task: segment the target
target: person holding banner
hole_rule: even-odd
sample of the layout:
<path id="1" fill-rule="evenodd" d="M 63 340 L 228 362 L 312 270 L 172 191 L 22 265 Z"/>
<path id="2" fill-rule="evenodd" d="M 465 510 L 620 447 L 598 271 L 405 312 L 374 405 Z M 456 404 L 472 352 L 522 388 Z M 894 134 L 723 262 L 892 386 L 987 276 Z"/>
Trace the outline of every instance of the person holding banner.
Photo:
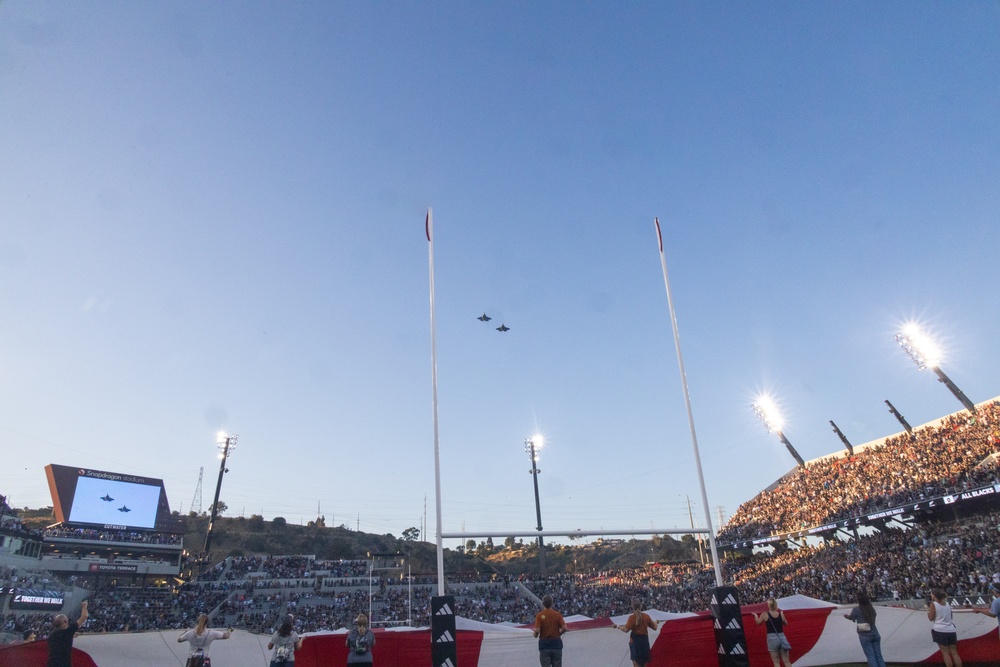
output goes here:
<path id="1" fill-rule="evenodd" d="M 211 661 L 209 654 L 210 647 L 213 641 L 229 639 L 232 633 L 232 628 L 223 631 L 208 629 L 209 619 L 207 614 L 201 613 L 198 618 L 195 628 L 188 630 L 177 638 L 177 643 L 189 642 L 190 644 L 186 667 L 211 667 Z"/>
<path id="2" fill-rule="evenodd" d="M 288 667 L 294 667 L 295 652 L 302 648 L 303 640 L 293 628 L 294 618 L 292 614 L 287 614 L 279 628 L 273 634 L 267 646 L 272 652 L 270 667 L 277 667 L 281 665 Z"/>
<path id="3" fill-rule="evenodd" d="M 989 607 L 973 607 L 974 612 L 995 618 L 1000 622 L 1000 583 L 995 582 L 990 585 L 990 587 L 993 597 L 992 601 Z"/>
<path id="4" fill-rule="evenodd" d="M 356 616 L 355 627 L 350 630 L 345 641 L 348 650 L 347 665 L 373 665 L 372 650 L 375 643 L 375 636 L 368 625 L 368 617 L 363 613 Z"/>
<path id="5" fill-rule="evenodd" d="M 938 645 L 946 667 L 962 667 L 962 661 L 958 654 L 957 647 L 957 629 L 953 621 L 952 609 L 947 600 L 947 593 L 942 589 L 934 589 L 932 593 L 933 599 L 929 603 L 927 609 L 928 619 L 933 623 L 931 632 L 933 641 Z"/>
<path id="6" fill-rule="evenodd" d="M 858 606 L 852 609 L 850 613 L 844 615 L 845 618 L 856 623 L 856 630 L 860 644 L 865 655 L 869 667 L 887 667 L 881 652 L 881 637 L 876 625 L 876 611 L 866 590 L 861 589 L 857 590 L 857 600 Z"/>
<path id="7" fill-rule="evenodd" d="M 774 667 L 780 667 L 783 660 L 785 667 L 791 667 L 789 652 L 791 647 L 784 633 L 784 626 L 789 624 L 783 612 L 779 609 L 775 598 L 771 597 L 767 601 L 768 608 L 767 612 L 755 616 L 755 624 L 759 625 L 763 623 L 767 623 L 767 646 L 773 662 Z"/>
<path id="8" fill-rule="evenodd" d="M 615 625 L 616 629 L 630 633 L 629 647 L 631 660 L 634 667 L 644 667 L 649 662 L 651 650 L 648 635 L 648 629 L 657 630 L 657 623 L 647 614 L 642 611 L 642 606 L 639 599 L 632 599 L 632 605 L 633 611 L 625 625 Z"/>
<path id="9" fill-rule="evenodd" d="M 65 614 L 58 614 L 53 620 L 53 629 L 47 638 L 48 648 L 48 654 L 47 667 L 72 667 L 72 651 L 74 635 L 86 621 L 88 617 L 88 602 L 84 600 L 81 604 L 81 613 L 77 620 L 71 622 Z"/>
<path id="10" fill-rule="evenodd" d="M 538 639 L 539 657 L 541 667 L 561 667 L 563 644 L 561 637 L 568 629 L 561 613 L 552 609 L 553 601 L 551 595 L 546 595 L 542 598 L 543 610 L 536 614 L 533 635 Z"/>

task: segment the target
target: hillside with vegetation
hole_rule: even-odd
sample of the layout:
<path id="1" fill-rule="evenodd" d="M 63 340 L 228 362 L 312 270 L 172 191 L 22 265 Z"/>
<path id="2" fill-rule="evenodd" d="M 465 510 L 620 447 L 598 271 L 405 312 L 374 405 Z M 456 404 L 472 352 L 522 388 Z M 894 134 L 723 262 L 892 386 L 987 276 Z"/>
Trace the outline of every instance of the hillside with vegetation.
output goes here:
<path id="1" fill-rule="evenodd" d="M 436 574 L 436 544 L 419 539 L 419 530 L 409 527 L 398 537 L 388 533 L 380 535 L 355 531 L 344 525 L 328 527 L 323 516 L 303 525 L 290 523 L 280 516 L 266 521 L 260 514 L 247 517 L 216 517 L 209 562 L 218 562 L 226 557 L 256 554 L 284 555 L 305 554 L 324 560 L 363 559 L 372 554 L 398 554 L 405 557 L 413 574 Z M 649 562 L 671 563 L 697 561 L 699 557 L 698 543 L 691 535 L 685 535 L 679 541 L 667 536 L 654 536 L 650 539 L 598 539 L 587 544 L 544 545 L 544 568 L 547 573 L 569 573 L 640 566 Z M 448 573 L 491 573 L 515 575 L 539 573 L 542 567 L 537 541 L 509 538 L 499 545 L 491 540 L 471 540 L 456 549 L 445 548 L 445 568 Z M 209 517 L 205 514 L 191 514 L 183 517 L 186 528 L 184 543 L 189 554 L 197 554 L 203 550 Z M 22 521 L 31 528 L 41 530 L 54 522 L 51 507 L 20 510 Z"/>

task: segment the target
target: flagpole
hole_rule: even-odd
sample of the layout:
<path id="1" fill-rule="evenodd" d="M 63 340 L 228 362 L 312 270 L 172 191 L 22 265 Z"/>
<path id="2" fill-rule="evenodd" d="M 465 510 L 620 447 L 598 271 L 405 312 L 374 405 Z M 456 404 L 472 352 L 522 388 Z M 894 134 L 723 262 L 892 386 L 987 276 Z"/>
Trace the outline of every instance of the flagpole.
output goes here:
<path id="1" fill-rule="evenodd" d="M 662 234 L 658 218 L 655 218 L 655 222 L 660 256 L 676 350 L 680 375 L 695 458 L 710 546 L 715 573 L 717 586 L 723 586 L 723 580 L 709 508 L 707 494 L 703 474 L 691 404 L 679 339 L 679 332 L 673 304 L 662 239 Z"/>
<path id="2" fill-rule="evenodd" d="M 445 595 L 444 564 L 443 551 L 440 467 L 439 432 L 437 384 L 436 344 L 435 303 L 433 238 L 432 221 L 432 210 L 428 207 L 425 220 L 425 232 L 428 240 L 429 256 L 430 319 L 431 331 L 432 385 L 432 400 L 435 478 L 437 566 L 438 595 Z"/>

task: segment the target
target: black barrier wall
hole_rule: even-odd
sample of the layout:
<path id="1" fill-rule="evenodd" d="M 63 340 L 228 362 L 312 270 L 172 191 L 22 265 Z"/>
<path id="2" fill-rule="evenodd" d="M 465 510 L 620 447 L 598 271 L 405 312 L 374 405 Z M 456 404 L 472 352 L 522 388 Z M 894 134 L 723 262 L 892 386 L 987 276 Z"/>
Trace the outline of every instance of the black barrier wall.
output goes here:
<path id="1" fill-rule="evenodd" d="M 432 663 L 433 667 L 457 667 L 456 622 L 454 596 L 432 596 L 431 601 L 431 621 Z"/>
<path id="2" fill-rule="evenodd" d="M 714 619 L 714 625 L 719 667 L 749 667 L 749 659 L 740 603 L 737 588 L 730 586 L 722 586 L 714 588 L 710 606 Z"/>

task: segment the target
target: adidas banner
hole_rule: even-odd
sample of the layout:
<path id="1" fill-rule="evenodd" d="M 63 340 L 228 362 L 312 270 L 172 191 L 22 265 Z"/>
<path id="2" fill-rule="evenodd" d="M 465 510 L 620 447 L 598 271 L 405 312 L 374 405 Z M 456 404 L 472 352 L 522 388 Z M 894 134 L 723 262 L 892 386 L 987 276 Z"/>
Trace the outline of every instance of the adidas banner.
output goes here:
<path id="1" fill-rule="evenodd" d="M 456 622 L 454 596 L 447 595 L 443 596 L 431 596 L 431 615 L 432 667 L 457 667 Z"/>
<path id="2" fill-rule="evenodd" d="M 710 605 L 711 611 L 714 618 L 714 631 L 717 648 L 718 661 L 719 667 L 749 667 L 749 659 L 738 592 L 736 588 L 731 586 L 721 586 L 714 589 Z"/>

